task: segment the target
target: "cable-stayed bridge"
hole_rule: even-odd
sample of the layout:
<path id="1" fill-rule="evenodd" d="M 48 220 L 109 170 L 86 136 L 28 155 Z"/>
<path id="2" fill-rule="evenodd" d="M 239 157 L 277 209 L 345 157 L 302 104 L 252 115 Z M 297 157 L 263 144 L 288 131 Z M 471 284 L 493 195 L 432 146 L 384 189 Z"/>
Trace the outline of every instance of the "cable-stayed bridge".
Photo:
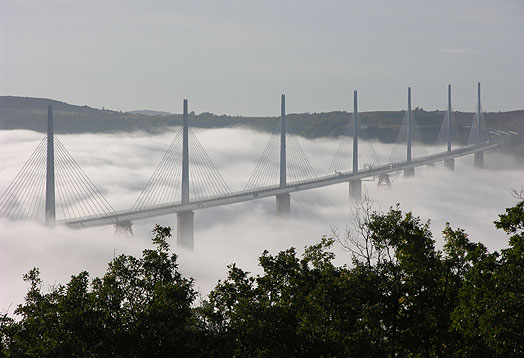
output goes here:
<path id="1" fill-rule="evenodd" d="M 499 146 L 509 134 L 502 132 L 488 131 L 485 127 L 480 101 L 480 82 L 478 88 L 478 102 L 467 143 L 461 139 L 451 106 L 451 86 L 448 86 L 448 105 L 436 144 L 443 149 L 430 155 L 422 151 L 420 136 L 411 107 L 411 89 L 408 87 L 408 103 L 405 117 L 398 134 L 396 145 L 387 163 L 381 163 L 373 147 L 367 139 L 366 127 L 360 125 L 356 90 L 354 94 L 354 111 L 326 175 L 318 176 L 310 164 L 296 137 L 286 135 L 285 98 L 282 94 L 280 132 L 271 137 L 244 189 L 232 192 L 189 126 L 187 99 L 183 104 L 183 125 L 132 208 L 124 210 L 115 210 L 90 180 L 54 133 L 52 107 L 48 108 L 48 132 L 11 184 L 0 198 L 0 215 L 12 219 L 43 219 L 47 226 L 53 226 L 56 222 L 75 228 L 114 225 L 119 230 L 132 233 L 132 221 L 176 213 L 178 244 L 193 248 L 194 211 L 273 196 L 276 196 L 276 211 L 279 216 L 290 215 L 290 193 L 349 182 L 351 195 L 356 198 L 360 197 L 363 179 L 371 177 L 378 178 L 378 182 L 388 184 L 393 173 L 403 172 L 406 177 L 414 175 L 416 167 L 441 162 L 449 169 L 454 169 L 454 158 L 473 154 L 475 166 L 483 167 L 483 151 Z M 57 200 L 63 217 L 57 221 Z"/>

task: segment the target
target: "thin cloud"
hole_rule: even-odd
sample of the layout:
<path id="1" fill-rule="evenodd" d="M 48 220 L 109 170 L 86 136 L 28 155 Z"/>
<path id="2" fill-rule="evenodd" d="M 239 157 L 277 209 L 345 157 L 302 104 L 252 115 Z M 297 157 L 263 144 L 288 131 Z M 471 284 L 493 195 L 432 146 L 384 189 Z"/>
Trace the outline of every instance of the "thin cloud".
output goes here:
<path id="1" fill-rule="evenodd" d="M 205 294 L 216 285 L 217 280 L 225 277 L 228 263 L 235 262 L 244 269 L 257 273 L 257 257 L 266 249 L 274 253 L 294 245 L 299 251 L 306 245 L 317 243 L 322 235 L 331 233 L 331 227 L 338 227 L 342 232 L 349 222 L 349 203 L 348 183 L 292 194 L 292 215 L 289 221 L 282 222 L 274 218 L 274 197 L 195 212 L 195 250 L 191 252 L 176 247 L 176 237 L 170 240 L 174 251 L 179 255 L 180 269 L 185 276 L 194 278 L 197 288 Z M 431 225 L 438 246 L 442 246 L 441 231 L 448 220 L 455 227 L 463 227 L 473 241 L 481 241 L 493 250 L 507 246 L 506 235 L 491 224 L 503 210 L 514 203 L 510 190 L 522 186 L 523 168 L 508 170 L 517 166 L 510 162 L 503 168 L 480 170 L 473 168 L 471 156 L 457 159 L 455 172 L 446 170 L 441 166 L 417 168 L 415 177 L 408 179 L 397 177 L 390 190 L 377 188 L 376 181 L 364 181 L 364 188 L 379 207 L 386 208 L 400 201 L 402 210 L 410 210 L 424 220 L 432 219 Z M 144 248 L 151 247 L 151 231 L 155 223 L 175 228 L 176 215 L 134 221 L 135 237 L 127 239 L 114 236 L 114 227 L 105 227 L 74 231 L 58 225 L 54 230 L 32 222 L 12 222 L 0 218 L 0 281 L 6 289 L 0 290 L 0 313 L 22 302 L 27 286 L 21 276 L 35 266 L 41 269 L 45 290 L 50 285 L 67 282 L 71 275 L 87 269 L 93 276 L 103 274 L 113 255 L 126 254 L 139 255 Z M 120 135 L 60 135 L 61 140 L 85 172 L 117 210 L 128 208 L 133 204 L 172 140 L 174 130 L 157 136 L 140 133 L 127 133 Z M 195 133 L 232 190 L 242 190 L 270 136 L 249 130 L 228 128 L 219 130 L 202 130 Z M 43 135 L 30 131 L 0 131 L 0 158 L 4 164 L 0 169 L 0 194 L 7 187 Z M 339 144 L 335 139 L 308 140 L 298 138 L 318 176 L 324 174 Z M 374 143 L 375 150 L 381 158 L 388 158 L 393 145 Z M 509 158 L 486 152 L 486 166 L 506 162 Z M 335 247 L 340 264 L 350 262 L 348 254 Z"/>
<path id="2" fill-rule="evenodd" d="M 449 48 L 445 49 L 441 49 L 438 51 L 445 53 L 454 53 L 458 54 L 469 53 L 478 51 L 477 49 L 469 48 Z"/>

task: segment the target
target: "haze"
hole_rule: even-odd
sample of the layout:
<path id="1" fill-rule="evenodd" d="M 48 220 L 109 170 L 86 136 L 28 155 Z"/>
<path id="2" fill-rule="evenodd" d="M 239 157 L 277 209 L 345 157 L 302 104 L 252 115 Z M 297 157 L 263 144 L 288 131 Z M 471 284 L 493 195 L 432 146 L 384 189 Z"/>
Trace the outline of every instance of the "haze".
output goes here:
<path id="1" fill-rule="evenodd" d="M 227 273 L 226 266 L 233 262 L 253 272 L 257 272 L 257 259 L 265 248 L 274 253 L 292 246 L 301 250 L 305 245 L 317 243 L 323 235 L 331 235 L 331 227 L 337 227 L 341 233 L 350 224 L 348 183 L 292 194 L 291 220 L 279 221 L 274 217 L 275 199 L 269 198 L 195 212 L 195 250 L 191 252 L 176 247 L 176 238 L 170 240 L 173 250 L 179 254 L 180 268 L 184 275 L 195 278 L 197 286 L 204 295 Z M 377 188 L 376 181 L 364 181 L 364 188 L 375 202 L 378 210 L 400 203 L 402 208 L 431 221 L 438 248 L 442 245 L 440 233 L 447 221 L 466 230 L 474 241 L 481 241 L 493 251 L 507 245 L 506 235 L 491 224 L 503 210 L 514 203 L 510 188 L 521 188 L 524 171 L 512 157 L 487 152 L 485 170 L 473 168 L 471 155 L 457 160 L 455 173 L 441 166 L 417 168 L 416 177 L 405 179 L 401 176 L 394 180 L 391 190 Z M 134 238 L 115 237 L 112 226 L 82 230 L 72 230 L 62 227 L 49 229 L 40 224 L 0 220 L 0 281 L 7 290 L 0 290 L 0 310 L 12 309 L 22 300 L 27 288 L 21 276 L 35 266 L 41 269 L 44 286 L 67 282 L 71 275 L 87 269 L 93 276 L 102 275 L 111 257 L 123 253 L 139 255 L 144 248 L 151 247 L 151 229 L 157 223 L 175 228 L 176 215 L 167 216 L 134 222 Z M 162 135 L 150 135 L 142 133 L 66 135 L 58 137 L 116 210 L 131 208 L 168 146 L 178 128 L 172 128 Z M 242 190 L 270 135 L 242 129 L 196 130 L 198 138 L 232 190 Z M 31 131 L 0 131 L 0 187 L 2 193 L 44 135 Z M 298 138 L 317 175 L 325 174 L 338 145 L 337 139 L 306 140 Z M 372 142 L 382 161 L 387 159 L 393 146 Z M 348 263 L 351 257 L 336 246 L 339 263 Z"/>
<path id="2" fill-rule="evenodd" d="M 454 86 L 454 106 L 456 110 L 473 111 L 475 104 L 475 86 L 478 81 L 483 82 L 484 110 L 491 111 L 522 109 L 524 48 L 524 4 L 521 0 L 407 1 L 297 1 L 108 1 L 73 2 L 62 0 L 0 1 L 0 94 L 51 98 L 77 104 L 121 110 L 152 109 L 179 113 L 181 98 L 190 98 L 190 109 L 198 113 L 207 111 L 221 114 L 274 115 L 280 93 L 288 94 L 288 112 L 322 112 L 349 108 L 352 89 L 359 89 L 361 111 L 404 108 L 406 86 L 414 87 L 414 105 L 431 110 L 445 106 L 445 92 L 448 82 Z"/>
<path id="3" fill-rule="evenodd" d="M 278 116 L 280 95 L 285 92 L 287 113 L 352 111 L 352 90 L 358 90 L 360 111 L 397 110 L 406 109 L 406 87 L 413 87 L 413 106 L 431 110 L 446 108 L 446 85 L 453 85 L 453 110 L 475 112 L 477 81 L 482 83 L 483 110 L 493 112 L 523 109 L 524 91 L 524 4 L 523 0 L 359 1 L 251 1 L 247 0 L 137 1 L 0 0 L 0 95 L 48 98 L 74 104 L 123 111 L 146 109 L 180 114 L 183 97 L 189 99 L 189 111 L 251 116 Z M 179 257 L 182 274 L 195 278 L 195 286 L 205 294 L 226 274 L 228 264 L 235 262 L 241 267 L 256 273 L 257 257 L 266 249 L 274 252 L 294 246 L 300 249 L 350 224 L 348 183 L 291 194 L 291 218 L 286 222 L 275 219 L 274 197 L 195 212 L 195 251 L 177 249 L 175 237 L 169 242 Z M 510 156 L 489 152 L 485 158 L 485 170 L 473 168 L 471 155 L 457 160 L 454 173 L 440 166 L 417 168 L 415 178 L 396 178 L 391 189 L 377 190 L 376 181 L 364 181 L 364 187 L 379 209 L 400 203 L 402 209 L 431 220 L 437 246 L 443 245 L 439 234 L 447 221 L 466 230 L 473 241 L 483 241 L 492 251 L 507 246 L 506 236 L 492 227 L 497 215 L 515 203 L 510 190 L 521 188 L 524 169 Z M 70 276 L 86 269 L 93 277 L 103 274 L 111 257 L 123 253 L 138 255 L 150 244 L 151 231 L 155 223 L 175 227 L 175 215 L 134 222 L 134 238 L 115 237 L 113 226 L 76 231 L 59 226 L 52 230 L 33 222 L 12 222 L 0 217 L 0 312 L 14 309 L 28 290 L 21 276 L 35 266 L 40 268 L 45 286 L 67 282 Z M 160 136 L 141 133 L 63 135 L 59 138 L 116 210 L 131 208 L 174 136 L 173 127 Z M 270 136 L 248 130 L 230 128 L 197 131 L 198 138 L 233 191 L 243 188 Z M 0 130 L 0 194 L 5 190 L 44 135 L 26 130 Z M 299 140 L 318 175 L 325 174 L 338 145 L 337 139 Z M 373 143 L 384 160 L 393 149 L 388 145 Z M 350 256 L 336 246 L 338 263 L 350 263 Z"/>

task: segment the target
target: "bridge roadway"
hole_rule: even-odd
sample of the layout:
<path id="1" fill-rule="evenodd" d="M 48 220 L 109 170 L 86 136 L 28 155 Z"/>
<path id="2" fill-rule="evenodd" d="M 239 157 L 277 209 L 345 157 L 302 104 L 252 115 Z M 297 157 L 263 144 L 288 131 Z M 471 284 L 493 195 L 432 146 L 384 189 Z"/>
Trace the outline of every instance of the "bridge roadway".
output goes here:
<path id="1" fill-rule="evenodd" d="M 289 193 L 313 189 L 356 180 L 379 176 L 420 166 L 437 163 L 497 147 L 501 143 L 497 141 L 464 147 L 444 152 L 413 158 L 411 162 L 397 162 L 362 170 L 355 174 L 351 172 L 338 173 L 317 178 L 313 180 L 308 180 L 289 183 L 286 187 L 281 188 L 277 185 L 248 191 L 237 191 L 224 196 L 204 198 L 200 200 L 196 200 L 184 205 L 179 202 L 170 203 L 142 208 L 135 208 L 94 216 L 90 216 L 64 220 L 57 222 L 72 228 L 82 228 L 104 226 L 130 222 L 136 220 L 172 214 L 180 212 L 191 211 L 221 206 Z"/>

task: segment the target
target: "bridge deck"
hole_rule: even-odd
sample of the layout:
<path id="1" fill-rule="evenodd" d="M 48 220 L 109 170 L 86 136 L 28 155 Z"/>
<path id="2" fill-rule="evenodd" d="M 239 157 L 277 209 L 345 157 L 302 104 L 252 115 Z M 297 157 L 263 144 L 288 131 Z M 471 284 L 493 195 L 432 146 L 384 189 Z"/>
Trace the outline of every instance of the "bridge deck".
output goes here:
<path id="1" fill-rule="evenodd" d="M 397 162 L 360 171 L 356 174 L 349 172 L 325 176 L 310 180 L 290 183 L 284 188 L 276 186 L 261 188 L 255 190 L 234 192 L 228 195 L 217 197 L 212 197 L 197 201 L 193 201 L 187 204 L 182 204 L 178 202 L 159 205 L 144 208 L 123 210 L 102 215 L 65 220 L 59 222 L 73 228 L 79 228 L 114 225 L 119 223 L 165 215 L 192 210 L 196 210 L 238 203 L 285 193 L 290 193 L 323 187 L 345 182 L 383 175 L 402 170 L 439 162 L 471 154 L 499 146 L 498 142 L 493 143 L 489 142 L 481 145 L 464 147 L 447 152 L 438 153 L 413 159 L 410 163 L 404 162 Z"/>

